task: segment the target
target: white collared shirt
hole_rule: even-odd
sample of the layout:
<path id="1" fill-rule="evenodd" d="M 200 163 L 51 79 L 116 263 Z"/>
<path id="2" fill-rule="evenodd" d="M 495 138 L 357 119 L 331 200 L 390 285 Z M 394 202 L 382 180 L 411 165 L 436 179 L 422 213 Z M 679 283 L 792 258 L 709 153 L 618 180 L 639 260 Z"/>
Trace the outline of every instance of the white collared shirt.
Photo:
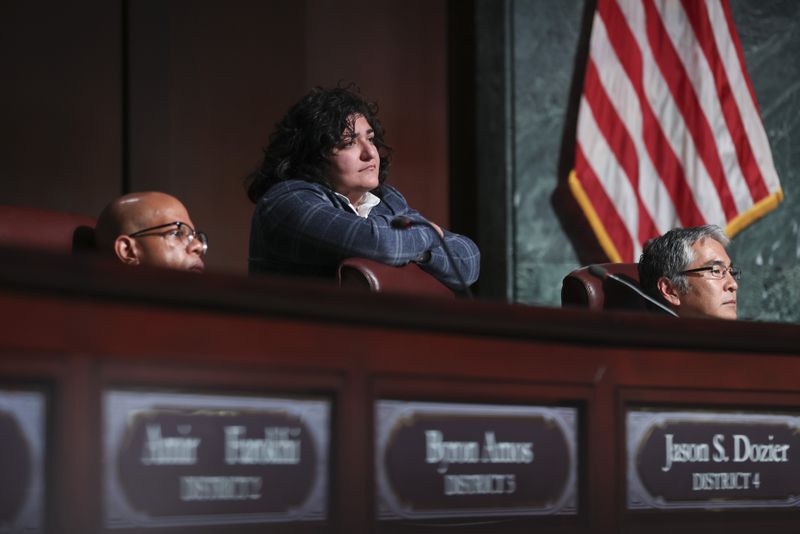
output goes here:
<path id="1" fill-rule="evenodd" d="M 371 210 L 381 202 L 380 198 L 370 192 L 366 192 L 361 198 L 357 205 L 355 206 L 351 203 L 348 197 L 337 192 L 335 194 L 347 201 L 348 206 L 358 215 L 363 218 L 367 218 Z"/>

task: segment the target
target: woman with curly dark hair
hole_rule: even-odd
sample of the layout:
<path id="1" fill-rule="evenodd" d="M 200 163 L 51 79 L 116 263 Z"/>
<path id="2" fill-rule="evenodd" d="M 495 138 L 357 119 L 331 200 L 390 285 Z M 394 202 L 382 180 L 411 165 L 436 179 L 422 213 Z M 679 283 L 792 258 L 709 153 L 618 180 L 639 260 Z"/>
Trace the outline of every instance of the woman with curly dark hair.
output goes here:
<path id="1" fill-rule="evenodd" d="M 408 206 L 403 196 L 395 189 L 384 183 L 388 175 L 391 148 L 385 144 L 376 105 L 366 101 L 350 87 L 331 89 L 314 89 L 293 106 L 278 124 L 265 149 L 263 164 L 248 179 L 248 196 L 256 205 L 251 225 L 249 269 L 254 272 L 333 278 L 338 264 L 347 257 L 364 257 L 392 265 L 400 265 L 413 262 L 451 288 L 460 288 L 457 267 L 469 285 L 478 278 L 480 255 L 476 246 L 469 238 L 449 232 L 432 223 L 433 228 L 419 225 L 401 231 L 391 226 L 391 221 L 399 215 L 422 221 L 422 216 Z M 454 266 L 441 246 L 439 236 L 444 237 L 452 252 Z"/>

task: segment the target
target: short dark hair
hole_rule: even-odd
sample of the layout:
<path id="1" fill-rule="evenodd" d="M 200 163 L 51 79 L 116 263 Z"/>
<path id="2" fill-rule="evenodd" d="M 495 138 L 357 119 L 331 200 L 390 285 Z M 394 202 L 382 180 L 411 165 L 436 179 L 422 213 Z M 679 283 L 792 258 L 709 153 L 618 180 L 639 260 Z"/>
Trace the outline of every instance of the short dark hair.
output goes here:
<path id="1" fill-rule="evenodd" d="M 665 277 L 673 283 L 682 294 L 689 290 L 686 275 L 682 274 L 694 260 L 694 254 L 691 248 L 696 242 L 706 238 L 714 239 L 724 246 L 728 245 L 729 239 L 718 225 L 705 225 L 696 227 L 672 229 L 661 236 L 647 242 L 640 257 L 638 267 L 641 289 L 650 295 L 663 301 L 657 288 L 657 282 L 661 277 Z"/>
<path id="2" fill-rule="evenodd" d="M 276 124 L 275 130 L 270 136 L 268 145 L 264 150 L 264 158 L 260 168 L 245 178 L 249 200 L 255 203 L 273 184 L 290 179 L 297 179 L 320 183 L 333 189 L 328 177 L 328 159 L 334 148 L 355 134 L 354 127 L 355 117 L 363 116 L 374 131 L 374 143 L 380 155 L 379 180 L 381 184 L 386 180 L 390 163 L 391 149 L 384 141 L 384 131 L 377 116 L 378 110 L 377 104 L 364 99 L 355 85 L 351 84 L 345 87 L 339 86 L 331 89 L 315 88 L 290 108 L 286 115 Z"/>

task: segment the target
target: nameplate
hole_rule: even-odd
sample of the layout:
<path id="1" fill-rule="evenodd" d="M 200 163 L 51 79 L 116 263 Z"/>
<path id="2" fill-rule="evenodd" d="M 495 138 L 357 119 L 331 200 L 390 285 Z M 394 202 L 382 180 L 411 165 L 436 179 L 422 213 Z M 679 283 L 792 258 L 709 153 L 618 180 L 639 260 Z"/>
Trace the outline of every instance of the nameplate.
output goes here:
<path id="1" fill-rule="evenodd" d="M 375 413 L 376 434 L 377 512 L 379 520 L 389 520 L 575 514 L 577 504 L 576 433 L 577 409 L 562 407 L 510 406 L 390 401 L 377 402 Z"/>
<path id="2" fill-rule="evenodd" d="M 36 391 L 0 389 L 0 481 L 0 532 L 43 532 L 45 503 L 44 502 L 45 460 L 45 394 Z"/>
<path id="3" fill-rule="evenodd" d="M 627 447 L 627 507 L 631 510 L 657 509 L 795 508 L 800 502 L 800 417 L 766 413 L 697 412 L 665 411 L 640 409 L 627 412 L 626 421 Z"/>
<path id="4" fill-rule="evenodd" d="M 324 520 L 326 516 L 330 414 L 330 404 L 327 400 L 269 398 L 124 391 L 109 391 L 104 396 L 104 446 L 107 467 L 104 474 L 106 500 L 105 523 L 110 528 L 231 525 Z"/>

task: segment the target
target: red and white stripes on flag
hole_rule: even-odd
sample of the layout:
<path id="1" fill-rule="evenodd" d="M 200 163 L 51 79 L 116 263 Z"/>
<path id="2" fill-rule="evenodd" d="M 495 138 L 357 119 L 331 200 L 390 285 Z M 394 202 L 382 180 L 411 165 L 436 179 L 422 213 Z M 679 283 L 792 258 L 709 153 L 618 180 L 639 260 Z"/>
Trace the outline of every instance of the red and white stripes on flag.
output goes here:
<path id="1" fill-rule="evenodd" d="M 579 112 L 575 167 L 569 178 L 570 189 L 586 215 L 605 252 L 612 261 L 637 262 L 644 242 L 673 228 L 713 223 L 722 227 L 731 236 L 776 207 L 783 197 L 768 143 L 727 0 L 599 0 L 593 22 L 589 54 Z"/>

